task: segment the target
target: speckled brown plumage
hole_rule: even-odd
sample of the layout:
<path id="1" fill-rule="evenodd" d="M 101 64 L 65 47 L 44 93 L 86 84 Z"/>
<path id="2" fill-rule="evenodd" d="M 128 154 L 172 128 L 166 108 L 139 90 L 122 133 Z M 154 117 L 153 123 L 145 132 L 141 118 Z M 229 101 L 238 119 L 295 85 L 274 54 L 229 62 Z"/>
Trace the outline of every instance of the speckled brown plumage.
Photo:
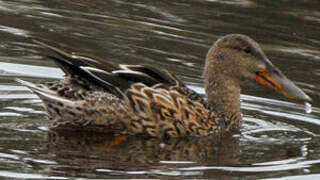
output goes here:
<path id="1" fill-rule="evenodd" d="M 65 79 L 39 84 L 35 84 L 21 80 L 17 80 L 33 90 L 44 102 L 50 121 L 50 129 L 81 129 L 119 134 L 135 135 L 139 134 L 157 137 L 170 137 L 218 134 L 238 130 L 241 123 L 240 100 L 240 83 L 246 80 L 255 80 L 261 84 L 281 92 L 286 96 L 295 99 L 307 101 L 312 100 L 300 90 L 270 63 L 257 43 L 247 36 L 235 34 L 222 37 L 214 44 L 208 52 L 204 74 L 207 99 L 187 87 L 172 74 L 165 70 L 146 65 L 116 65 L 82 53 L 68 53 L 39 41 L 34 42 L 56 52 L 56 56 L 50 56 L 66 74 Z"/>

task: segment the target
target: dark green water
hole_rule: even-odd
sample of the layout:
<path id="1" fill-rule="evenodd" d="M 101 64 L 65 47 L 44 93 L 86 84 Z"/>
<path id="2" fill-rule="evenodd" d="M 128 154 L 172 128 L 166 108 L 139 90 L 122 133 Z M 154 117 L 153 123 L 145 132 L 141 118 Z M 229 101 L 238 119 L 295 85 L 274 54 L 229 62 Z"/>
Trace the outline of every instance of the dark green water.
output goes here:
<path id="1" fill-rule="evenodd" d="M 320 179 L 320 49 L 320 2 L 316 0 L 292 1 L 283 0 L 273 1 L 261 0 L 257 1 L 197 0 L 144 1 L 58 0 L 0 0 L 0 164 L 0 179 L 102 179 L 135 178 L 176 179 L 182 178 L 197 179 Z M 113 144 L 118 140 L 109 135 L 82 133 L 55 133 L 47 130 L 45 113 L 39 98 L 13 80 L 18 77 L 33 81 L 60 78 L 63 74 L 53 63 L 44 58 L 46 51 L 32 43 L 30 39 L 39 39 L 68 50 L 90 53 L 118 63 L 133 63 L 150 64 L 168 69 L 178 75 L 186 84 L 202 93 L 203 88 L 201 75 L 207 50 L 217 38 L 228 33 L 242 33 L 250 36 L 259 42 L 272 62 L 313 98 L 313 112 L 309 114 L 304 113 L 304 105 L 286 100 L 282 96 L 254 84 L 249 84 L 243 88 L 243 123 L 240 134 L 225 138 L 218 142 L 208 138 L 173 139 L 165 141 L 132 137 L 125 138 L 118 144 Z"/>

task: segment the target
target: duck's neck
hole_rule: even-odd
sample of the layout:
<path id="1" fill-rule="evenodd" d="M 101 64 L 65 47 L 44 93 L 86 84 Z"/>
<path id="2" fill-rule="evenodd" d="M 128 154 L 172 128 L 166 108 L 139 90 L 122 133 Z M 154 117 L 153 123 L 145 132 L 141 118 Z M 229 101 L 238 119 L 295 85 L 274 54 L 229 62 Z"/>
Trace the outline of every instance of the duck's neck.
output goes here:
<path id="1" fill-rule="evenodd" d="M 221 127 L 222 128 L 227 131 L 235 129 L 238 129 L 241 120 L 240 99 L 240 92 L 241 90 L 239 84 L 232 79 L 227 77 L 218 77 L 224 75 L 215 74 L 214 79 L 207 79 L 205 84 L 206 88 L 206 92 L 208 97 L 208 103 L 209 109 L 213 111 L 218 115 Z"/>

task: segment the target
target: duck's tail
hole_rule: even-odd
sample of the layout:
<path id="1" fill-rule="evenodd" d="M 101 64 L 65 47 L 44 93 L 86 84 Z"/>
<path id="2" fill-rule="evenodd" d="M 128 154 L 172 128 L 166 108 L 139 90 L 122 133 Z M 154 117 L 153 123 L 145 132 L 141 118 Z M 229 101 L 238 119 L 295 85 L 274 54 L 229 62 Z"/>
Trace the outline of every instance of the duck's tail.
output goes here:
<path id="1" fill-rule="evenodd" d="M 83 112 L 81 111 L 84 107 L 84 101 L 80 100 L 76 100 L 68 99 L 65 97 L 60 96 L 57 92 L 51 90 L 45 86 L 40 84 L 36 84 L 26 81 L 20 79 L 16 79 L 16 81 L 23 85 L 27 87 L 33 92 L 38 95 L 43 102 L 49 116 L 50 122 L 50 128 L 58 128 L 71 126 L 74 127 L 78 127 L 85 126 L 89 122 L 88 119 L 84 118 Z"/>
<path id="2" fill-rule="evenodd" d="M 47 87 L 43 85 L 39 84 L 37 84 L 26 81 L 19 79 L 14 79 L 18 82 L 23 85 L 27 87 L 33 92 L 39 96 L 40 98 L 41 99 L 48 103 L 51 102 L 59 102 L 66 105 L 70 106 L 74 106 L 76 101 L 72 101 L 67 99 L 60 96 L 54 91 L 51 90 Z"/>

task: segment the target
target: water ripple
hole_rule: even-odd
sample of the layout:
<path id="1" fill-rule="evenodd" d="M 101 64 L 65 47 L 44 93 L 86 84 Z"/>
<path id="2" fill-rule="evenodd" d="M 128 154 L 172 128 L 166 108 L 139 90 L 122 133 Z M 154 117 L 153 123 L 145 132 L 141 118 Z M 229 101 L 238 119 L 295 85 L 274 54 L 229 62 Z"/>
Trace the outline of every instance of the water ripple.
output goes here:
<path id="1" fill-rule="evenodd" d="M 228 1 L 217 0 L 197 1 L 124 1 L 120 0 L 108 1 L 57 1 L 23 0 L 1 1 L 0 14 L 2 18 L 0 25 L 0 35 L 2 39 L 0 46 L 0 80 L 0 126 L 1 130 L 0 163 L 0 177 L 15 179 L 95 179 L 118 178 L 142 178 L 253 179 L 273 178 L 288 179 L 319 178 L 319 145 L 320 137 L 319 78 L 320 74 L 319 57 L 319 1 L 303 1 L 295 3 L 264 1 Z M 201 76 L 206 52 L 212 42 L 226 33 L 246 33 L 260 42 L 272 61 L 310 95 L 314 100 L 312 114 L 304 114 L 304 105 L 275 98 L 265 98 L 268 91 L 252 89 L 254 96 L 245 94 L 241 96 L 243 115 L 241 134 L 237 134 L 230 138 L 223 138 L 222 142 L 215 142 L 211 139 L 197 138 L 167 140 L 147 139 L 129 136 L 127 141 L 117 142 L 115 137 L 81 133 L 65 134 L 49 130 L 41 100 L 29 90 L 15 82 L 14 78 L 26 78 L 31 81 L 42 81 L 62 78 L 64 74 L 49 61 L 42 59 L 46 54 L 45 50 L 31 43 L 30 38 L 40 39 L 73 51 L 79 51 L 97 55 L 116 63 L 147 63 L 166 68 L 176 74 L 193 89 L 204 95 Z"/>
<path id="2" fill-rule="evenodd" d="M 1 25 L 0 26 L 0 31 L 6 32 L 8 33 L 12 33 L 10 34 L 21 36 L 26 37 L 30 36 L 27 34 L 30 34 L 26 31 L 21 29 L 10 27 L 5 26 Z"/>

